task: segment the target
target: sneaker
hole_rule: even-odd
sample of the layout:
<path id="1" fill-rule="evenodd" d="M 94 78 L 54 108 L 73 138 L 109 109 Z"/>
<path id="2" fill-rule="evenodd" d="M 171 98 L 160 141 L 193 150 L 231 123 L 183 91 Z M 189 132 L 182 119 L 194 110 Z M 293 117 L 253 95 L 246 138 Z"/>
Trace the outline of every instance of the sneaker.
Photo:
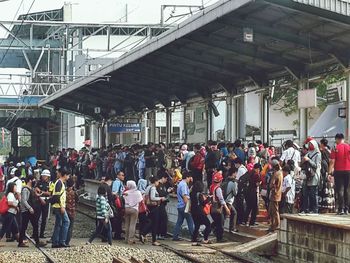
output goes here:
<path id="1" fill-rule="evenodd" d="M 193 242 L 192 245 L 193 246 L 201 246 L 201 244 L 197 242 Z"/>
<path id="2" fill-rule="evenodd" d="M 19 245 L 18 243 L 18 247 L 28 247 L 30 246 L 24 243 L 20 243 Z"/>
<path id="3" fill-rule="evenodd" d="M 60 244 L 59 247 L 62 248 L 66 248 L 71 247 L 69 245 L 65 244 Z"/>
<path id="4" fill-rule="evenodd" d="M 35 245 L 38 247 L 44 247 L 48 244 L 46 242 L 40 241 Z"/>
<path id="5" fill-rule="evenodd" d="M 310 216 L 318 216 L 319 214 L 320 213 L 312 212 L 305 215 Z"/>
<path id="6" fill-rule="evenodd" d="M 152 245 L 155 246 L 160 246 L 161 244 L 160 243 L 156 241 L 157 242 L 153 242 Z"/>
<path id="7" fill-rule="evenodd" d="M 344 213 L 345 215 L 349 215 L 349 214 L 348 210 L 345 210 Z"/>
<path id="8" fill-rule="evenodd" d="M 300 216 L 305 216 L 307 214 L 303 211 L 297 214 Z"/>
<path id="9" fill-rule="evenodd" d="M 344 211 L 342 210 L 341 210 L 337 212 L 337 215 L 344 215 Z"/>
<path id="10" fill-rule="evenodd" d="M 144 245 L 145 241 L 145 236 L 144 235 L 140 235 L 140 239 L 141 243 L 143 243 Z"/>

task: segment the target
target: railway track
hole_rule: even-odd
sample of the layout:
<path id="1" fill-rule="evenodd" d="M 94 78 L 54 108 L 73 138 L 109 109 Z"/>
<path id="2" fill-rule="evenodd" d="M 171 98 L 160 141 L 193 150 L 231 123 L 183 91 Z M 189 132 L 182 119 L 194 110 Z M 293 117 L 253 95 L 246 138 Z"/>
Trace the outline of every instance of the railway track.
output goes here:
<path id="1" fill-rule="evenodd" d="M 177 249 L 173 246 L 168 245 L 161 241 L 161 247 L 165 249 L 174 253 L 180 257 L 189 261 L 197 263 L 208 263 L 208 259 L 203 259 L 205 256 L 205 249 L 215 251 L 215 257 L 221 257 L 223 263 L 225 260 L 226 262 L 249 263 L 260 263 L 260 260 L 254 260 L 243 255 L 234 253 L 229 253 L 223 250 L 222 247 L 214 246 L 203 244 L 200 246 L 204 248 L 202 253 L 192 253 L 191 251 L 193 247 L 191 245 L 191 240 L 183 238 L 184 241 L 188 242 L 188 252 Z M 87 212 L 80 210 L 82 209 L 77 209 L 77 213 L 78 212 L 94 220 L 95 220 L 95 217 L 91 215 L 92 214 Z M 89 209 L 95 209 L 95 206 L 91 204 L 83 202 L 79 202 L 81 204 Z M 207 253 L 208 257 L 213 256 L 213 252 Z M 215 262 L 215 258 L 214 259 L 210 262 Z M 171 236 L 173 234 L 169 233 L 167 234 Z M 139 262 L 134 260 L 133 262 Z M 200 258 L 197 257 L 200 256 Z M 114 261 L 117 262 L 119 261 Z"/>
<path id="2" fill-rule="evenodd" d="M 44 249 L 41 247 L 37 247 L 35 242 L 27 233 L 26 236 L 27 240 L 31 242 L 34 246 L 46 259 L 48 263 L 56 263 L 55 259 Z"/>

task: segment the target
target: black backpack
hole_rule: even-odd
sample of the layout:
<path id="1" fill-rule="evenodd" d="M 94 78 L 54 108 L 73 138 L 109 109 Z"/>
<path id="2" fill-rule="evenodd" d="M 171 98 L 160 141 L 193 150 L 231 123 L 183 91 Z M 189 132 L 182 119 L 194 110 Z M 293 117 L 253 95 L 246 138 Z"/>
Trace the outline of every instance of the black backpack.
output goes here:
<path id="1" fill-rule="evenodd" d="M 251 173 L 247 172 L 239 178 L 238 183 L 238 196 L 244 196 L 248 193 L 249 189 L 250 174 Z"/>
<path id="2" fill-rule="evenodd" d="M 316 168 L 313 168 L 309 162 L 307 161 L 308 162 L 304 162 L 302 166 L 302 169 L 305 173 L 307 180 L 312 180 L 312 179 L 316 174 Z M 317 153 L 317 152 L 311 157 L 308 158 L 311 159 L 318 154 Z"/>

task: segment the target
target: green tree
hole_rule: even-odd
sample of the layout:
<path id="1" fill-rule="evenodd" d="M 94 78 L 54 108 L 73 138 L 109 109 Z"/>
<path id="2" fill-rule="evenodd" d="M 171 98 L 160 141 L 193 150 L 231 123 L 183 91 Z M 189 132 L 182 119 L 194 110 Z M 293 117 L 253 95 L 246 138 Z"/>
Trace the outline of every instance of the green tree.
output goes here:
<path id="1" fill-rule="evenodd" d="M 276 87 L 274 97 L 271 104 L 277 106 L 277 110 L 283 112 L 287 116 L 297 112 L 298 110 L 298 103 L 297 105 L 298 97 L 298 88 L 296 84 L 293 84 L 285 88 Z M 326 95 L 328 85 L 340 81 L 345 80 L 344 74 L 331 74 L 326 77 L 317 81 L 309 82 L 309 88 L 317 88 L 317 98 L 318 96 L 317 104 L 318 108 L 323 112 L 327 106 Z"/>

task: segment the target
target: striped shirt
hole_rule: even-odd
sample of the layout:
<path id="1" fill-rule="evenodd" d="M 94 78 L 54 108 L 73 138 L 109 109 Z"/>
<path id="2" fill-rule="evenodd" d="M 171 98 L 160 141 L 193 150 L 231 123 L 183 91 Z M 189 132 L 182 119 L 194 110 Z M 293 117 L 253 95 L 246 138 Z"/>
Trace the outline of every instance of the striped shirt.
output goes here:
<path id="1" fill-rule="evenodd" d="M 100 195 L 98 195 L 96 199 L 96 209 L 97 219 L 103 219 L 108 217 L 107 210 L 107 201 L 105 197 Z"/>

